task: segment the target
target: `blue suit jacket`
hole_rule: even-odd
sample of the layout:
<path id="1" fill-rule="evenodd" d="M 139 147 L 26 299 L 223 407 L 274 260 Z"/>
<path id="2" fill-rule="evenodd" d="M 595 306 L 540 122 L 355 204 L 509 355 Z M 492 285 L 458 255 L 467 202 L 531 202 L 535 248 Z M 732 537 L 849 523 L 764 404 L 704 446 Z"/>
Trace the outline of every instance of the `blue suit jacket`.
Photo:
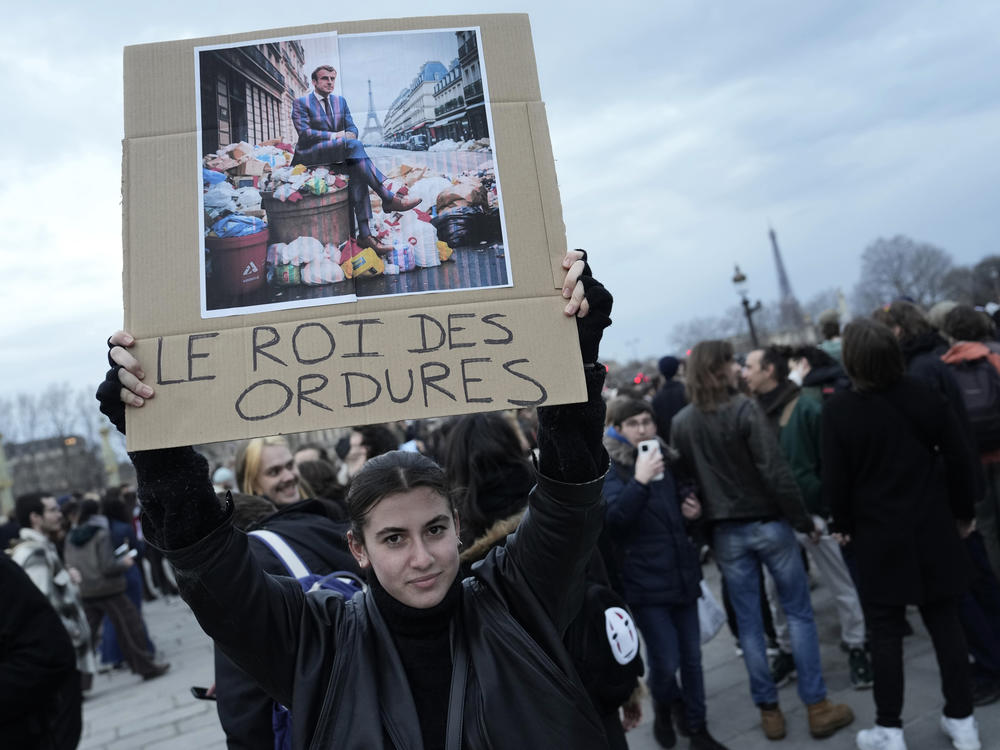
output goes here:
<path id="1" fill-rule="evenodd" d="M 346 101 L 343 97 L 331 94 L 329 98 L 333 116 L 332 121 L 327 115 L 321 100 L 314 92 L 294 100 L 292 108 L 292 120 L 299 137 L 296 152 L 307 151 L 322 143 L 330 144 L 329 133 L 345 130 L 358 136 L 358 130 L 353 121 Z"/>

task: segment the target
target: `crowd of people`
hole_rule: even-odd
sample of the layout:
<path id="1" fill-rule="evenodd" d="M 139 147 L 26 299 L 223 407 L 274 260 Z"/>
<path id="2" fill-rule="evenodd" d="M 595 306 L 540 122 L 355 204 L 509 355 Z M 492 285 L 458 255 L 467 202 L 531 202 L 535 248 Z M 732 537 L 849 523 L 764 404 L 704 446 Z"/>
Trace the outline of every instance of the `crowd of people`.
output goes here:
<path id="1" fill-rule="evenodd" d="M 0 731 L 23 748 L 75 748 L 80 734 L 80 707 L 99 659 L 150 680 L 165 673 L 141 616 L 143 599 L 180 592 L 215 645 L 214 695 L 229 748 L 403 747 L 418 736 L 424 748 L 495 747 L 628 748 L 626 733 L 640 722 L 643 691 L 652 696 L 654 741 L 673 748 L 681 735 L 694 750 L 726 748 L 709 730 L 710 708 L 702 667 L 703 567 L 711 558 L 721 571 L 723 603 L 766 738 L 787 736 L 777 688 L 794 678 L 811 736 L 825 738 L 853 723 L 853 710 L 827 696 L 809 578 L 821 580 L 835 605 L 841 648 L 855 689 L 872 689 L 876 720 L 855 737 L 861 750 L 903 750 L 903 646 L 909 605 L 917 607 L 936 652 L 944 699 L 940 728 L 958 750 L 982 747 L 972 709 L 1000 700 L 1000 350 L 993 322 L 980 311 L 958 304 L 933 321 L 914 304 L 901 300 L 844 327 L 827 318 L 821 345 L 765 346 L 739 355 L 727 341 L 700 341 L 685 358 L 663 357 L 657 388 L 607 388 L 597 352 L 612 300 L 576 251 L 564 263 L 572 295 L 566 314 L 576 317 L 588 397 L 585 403 L 352 428 L 333 446 L 273 436 L 244 441 L 232 466 L 212 466 L 192 447 L 133 453 L 138 494 L 115 490 L 100 500 L 33 493 L 18 497 L 3 585 L 26 593 L 5 617 L 4 633 L 21 631 L 26 653 L 44 637 L 45 653 L 36 665 L 0 666 L 4 716 Z M 136 407 L 154 395 L 131 352 L 132 336 L 120 331 L 109 338 L 111 370 L 98 392 L 102 412 L 123 432 L 125 404 Z"/>

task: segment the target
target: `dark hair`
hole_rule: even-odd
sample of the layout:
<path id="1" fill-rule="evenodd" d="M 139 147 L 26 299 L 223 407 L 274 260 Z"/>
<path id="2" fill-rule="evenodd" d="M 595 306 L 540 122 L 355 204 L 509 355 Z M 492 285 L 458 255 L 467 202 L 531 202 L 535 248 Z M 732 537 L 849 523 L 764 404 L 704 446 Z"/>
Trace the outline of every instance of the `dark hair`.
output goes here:
<path id="1" fill-rule="evenodd" d="M 992 337 L 994 329 L 993 322 L 986 314 L 976 310 L 972 306 L 960 304 L 954 307 L 944 318 L 943 329 L 946 334 L 957 341 L 981 342 Z"/>
<path id="2" fill-rule="evenodd" d="M 358 432 L 362 437 L 362 445 L 367 449 L 367 456 L 368 460 L 385 453 L 396 450 L 399 446 L 399 441 L 396 435 L 387 426 L 380 424 L 362 426 L 353 428 L 353 432 Z"/>
<path id="3" fill-rule="evenodd" d="M 317 443 L 307 443 L 297 447 L 293 453 L 293 457 L 300 452 L 306 450 L 315 450 L 321 460 L 329 462 L 330 460 L 329 455 L 325 447 Z"/>
<path id="4" fill-rule="evenodd" d="M 920 307 L 913 303 L 903 300 L 896 300 L 886 308 L 880 308 L 873 316 L 877 321 L 885 324 L 889 327 L 896 326 L 900 328 L 899 340 L 904 342 L 922 335 L 934 333 L 935 330 Z"/>
<path id="5" fill-rule="evenodd" d="M 843 331 L 842 342 L 842 352 L 844 367 L 855 388 L 860 391 L 884 390 L 901 379 L 905 372 L 905 366 L 899 341 L 888 327 L 878 321 L 867 319 L 858 319 L 847 325 Z"/>
<path id="6" fill-rule="evenodd" d="M 789 374 L 788 359 L 791 352 L 789 348 L 776 345 L 771 345 L 759 350 L 762 352 L 760 361 L 761 367 L 765 369 L 770 366 L 774 366 L 773 378 L 779 384 L 783 383 L 787 379 Z"/>
<path id="7" fill-rule="evenodd" d="M 40 516 L 44 514 L 44 508 L 43 499 L 52 495 L 42 492 L 30 492 L 18 496 L 15 501 L 15 517 L 20 527 L 31 529 L 31 524 L 30 517 L 31 513 L 36 513 Z"/>
<path id="8" fill-rule="evenodd" d="M 336 465 L 327 460 L 320 459 L 311 461 L 304 461 L 297 466 L 301 480 L 312 490 L 312 497 L 333 500 L 343 499 L 345 488 L 339 483 Z"/>
<path id="9" fill-rule="evenodd" d="M 93 516 L 98 515 L 100 511 L 100 507 L 97 501 L 89 498 L 81 501 L 79 515 L 76 524 L 81 525 L 85 523 Z"/>
<path id="10" fill-rule="evenodd" d="M 840 335 L 840 324 L 838 319 L 834 318 L 833 319 L 821 320 L 820 327 L 821 334 L 825 340 L 830 340 Z"/>
<path id="11" fill-rule="evenodd" d="M 106 491 L 100 503 L 100 510 L 101 514 L 109 518 L 120 522 L 131 523 L 131 519 L 126 506 L 120 495 L 120 491 L 116 488 L 111 490 Z"/>
<path id="12" fill-rule="evenodd" d="M 324 70 L 331 71 L 336 75 L 337 72 L 336 69 L 329 65 L 325 64 L 319 66 L 312 72 L 311 77 L 313 81 L 317 80 L 319 72 Z"/>
<path id="13" fill-rule="evenodd" d="M 346 499 L 346 503 L 353 534 L 358 541 L 363 543 L 363 531 L 367 521 L 367 515 L 382 499 L 390 495 L 402 493 L 420 487 L 426 487 L 439 494 L 451 504 L 451 499 L 447 478 L 443 469 L 431 459 L 419 453 L 394 450 L 368 460 L 352 480 Z"/>
<path id="14" fill-rule="evenodd" d="M 655 413 L 650 403 L 640 399 L 630 398 L 616 399 L 613 407 L 609 407 L 609 412 L 613 421 L 609 422 L 615 427 L 619 426 L 626 420 L 634 416 L 644 413 L 649 413 L 655 420 Z"/>
<path id="15" fill-rule="evenodd" d="M 817 346 L 809 345 L 802 345 L 793 348 L 788 355 L 788 359 L 804 359 L 809 363 L 810 369 L 814 369 L 836 365 L 840 364 L 827 352 Z"/>
<path id="16" fill-rule="evenodd" d="M 500 412 L 463 415 L 455 419 L 449 434 L 444 454 L 446 474 L 454 492 L 460 516 L 463 521 L 462 535 L 465 542 L 471 542 L 500 518 L 505 518 L 522 509 L 526 503 L 526 497 L 513 493 L 517 498 L 514 506 L 483 493 L 485 486 L 500 477 L 507 477 L 510 483 L 530 474 L 531 466 L 516 430 Z M 509 499 L 505 494 L 503 500 Z"/>
<path id="17" fill-rule="evenodd" d="M 733 361 L 734 350 L 730 342 L 719 340 L 707 340 L 695 345 L 688 360 L 685 381 L 685 385 L 689 399 L 698 408 L 705 411 L 712 411 L 730 399 L 729 379 L 725 370 Z"/>

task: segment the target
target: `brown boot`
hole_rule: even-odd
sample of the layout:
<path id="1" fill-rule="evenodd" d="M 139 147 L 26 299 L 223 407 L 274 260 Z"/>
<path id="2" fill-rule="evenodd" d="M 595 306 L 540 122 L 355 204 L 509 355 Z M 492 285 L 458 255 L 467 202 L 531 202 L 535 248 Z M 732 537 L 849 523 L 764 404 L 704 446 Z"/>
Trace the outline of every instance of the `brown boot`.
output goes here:
<path id="1" fill-rule="evenodd" d="M 809 726 L 812 736 L 816 738 L 822 738 L 830 736 L 840 729 L 850 724 L 855 719 L 852 709 L 844 704 L 834 704 L 828 698 L 816 703 L 807 706 Z"/>
<path id="2" fill-rule="evenodd" d="M 761 708 L 761 723 L 764 734 L 770 740 L 778 740 L 783 739 L 786 735 L 785 719 L 780 707 L 776 707 L 772 709 L 766 708 Z"/>

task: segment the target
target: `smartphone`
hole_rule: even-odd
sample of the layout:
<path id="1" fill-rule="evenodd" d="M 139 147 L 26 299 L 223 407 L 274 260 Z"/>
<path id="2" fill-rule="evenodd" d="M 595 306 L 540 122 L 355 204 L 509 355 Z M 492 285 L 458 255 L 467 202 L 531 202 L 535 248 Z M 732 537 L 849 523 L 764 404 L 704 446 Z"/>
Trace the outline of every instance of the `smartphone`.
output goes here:
<path id="1" fill-rule="evenodd" d="M 640 453 L 660 453 L 660 447 L 658 439 L 650 439 L 642 441 L 638 444 L 638 449 Z M 659 481 L 664 479 L 664 473 L 662 472 L 652 477 L 652 481 Z"/>
<path id="2" fill-rule="evenodd" d="M 123 555 L 129 550 L 129 546 L 128 541 L 124 542 L 118 547 L 114 550 L 114 554 L 117 558 Z"/>
<path id="3" fill-rule="evenodd" d="M 192 694 L 196 699 L 203 700 L 208 700 L 215 701 L 216 699 L 215 694 L 209 694 L 209 688 L 193 686 L 190 689 Z"/>
<path id="4" fill-rule="evenodd" d="M 125 558 L 135 558 L 138 554 L 138 549 L 130 549 L 122 556 Z"/>

